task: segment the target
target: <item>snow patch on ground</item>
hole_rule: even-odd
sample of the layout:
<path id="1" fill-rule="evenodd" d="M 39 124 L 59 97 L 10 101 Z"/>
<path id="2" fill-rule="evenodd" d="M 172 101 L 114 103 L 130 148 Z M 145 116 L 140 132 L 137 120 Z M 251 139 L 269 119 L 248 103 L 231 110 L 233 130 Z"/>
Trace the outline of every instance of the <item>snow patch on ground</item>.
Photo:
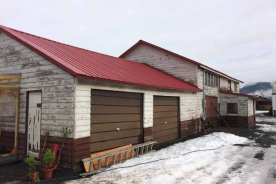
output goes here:
<path id="1" fill-rule="evenodd" d="M 258 125 L 258 122 L 267 122 L 276 123 L 276 117 L 275 117 L 269 116 L 271 117 L 256 117 L 256 121 Z"/>
<path id="2" fill-rule="evenodd" d="M 265 132 L 276 132 L 276 123 L 275 125 L 261 124 L 257 124 L 258 129 L 257 127 L 257 129 L 262 131 Z"/>
<path id="3" fill-rule="evenodd" d="M 266 114 L 270 112 L 268 111 L 255 111 L 255 114 L 262 114 L 266 113 Z"/>
<path id="4" fill-rule="evenodd" d="M 247 144 L 252 142 L 245 138 L 231 134 L 221 132 L 211 134 L 184 142 L 178 143 L 167 148 L 147 154 L 141 157 L 135 158 L 118 165 L 113 166 L 106 170 L 111 170 L 109 171 L 100 173 L 89 178 L 67 182 L 71 184 L 78 183 L 121 183 L 125 184 L 130 183 L 155 184 L 166 183 L 170 184 L 179 183 L 191 184 L 200 183 L 210 184 L 217 183 L 254 183 L 264 183 L 270 170 L 274 168 L 271 167 L 276 164 L 276 156 L 273 155 L 270 149 L 265 149 L 258 147 L 246 147 L 234 146 L 234 144 Z M 253 157 L 260 151 L 264 151 L 264 160 L 259 160 Z M 214 150 L 193 152 L 197 150 L 207 150 L 210 149 L 216 149 Z M 133 166 L 142 163 L 148 163 L 143 165 Z"/>

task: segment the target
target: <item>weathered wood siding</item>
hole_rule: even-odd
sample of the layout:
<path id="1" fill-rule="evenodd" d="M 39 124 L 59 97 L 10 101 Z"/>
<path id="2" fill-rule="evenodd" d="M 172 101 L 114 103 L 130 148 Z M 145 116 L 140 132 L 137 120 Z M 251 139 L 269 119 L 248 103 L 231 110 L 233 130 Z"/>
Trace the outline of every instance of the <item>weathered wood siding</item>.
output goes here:
<path id="1" fill-rule="evenodd" d="M 196 85 L 197 85 L 197 80 L 196 82 L 197 74 L 197 65 L 185 60 L 167 53 L 163 51 L 147 45 L 143 44 L 141 44 L 135 49 L 131 52 L 126 55 L 124 59 L 130 60 L 141 63 L 145 63 L 157 69 L 176 77 L 191 84 Z"/>
<path id="2" fill-rule="evenodd" d="M 153 95 L 162 96 L 173 96 L 180 97 L 180 117 L 181 121 L 184 121 L 199 118 L 197 103 L 197 94 L 189 92 L 175 92 L 171 91 L 159 90 L 151 88 L 143 88 L 138 86 L 134 86 L 122 84 L 105 82 L 101 81 L 97 81 L 82 79 L 78 79 L 78 83 L 76 87 L 76 115 L 75 122 L 76 138 L 86 137 L 90 136 L 90 110 L 91 112 L 90 104 L 91 98 L 86 96 L 91 94 L 91 89 L 95 89 L 117 91 L 138 93 L 142 93 L 144 98 L 143 109 L 144 109 L 143 114 L 143 124 L 144 128 L 153 127 Z M 145 136 L 144 139 L 148 139 Z"/>
<path id="3" fill-rule="evenodd" d="M 248 116 L 250 116 L 254 115 L 254 100 L 249 98 L 248 101 Z"/>
<path id="4" fill-rule="evenodd" d="M 16 71 L 21 73 L 20 87 L 19 132 L 21 133 L 25 133 L 26 103 L 27 95 L 27 91 L 42 90 L 42 111 L 41 134 L 45 136 L 45 132 L 49 131 L 51 136 L 61 136 L 61 131 L 64 127 L 68 127 L 72 130 L 74 130 L 74 106 L 75 98 L 74 100 L 75 90 L 74 77 L 42 57 L 36 53 L 15 40 L 2 32 L 0 34 L 0 74 L 3 74 Z M 5 122 L 5 130 L 10 131 L 14 131 L 10 123 Z M 69 136 L 73 137 L 74 133 Z"/>
<path id="5" fill-rule="evenodd" d="M 220 112 L 222 116 L 228 116 L 226 115 L 233 116 L 248 116 L 248 98 L 243 96 L 234 95 L 222 93 L 220 93 Z M 238 103 L 238 114 L 236 115 L 231 114 L 227 114 L 227 103 Z"/>

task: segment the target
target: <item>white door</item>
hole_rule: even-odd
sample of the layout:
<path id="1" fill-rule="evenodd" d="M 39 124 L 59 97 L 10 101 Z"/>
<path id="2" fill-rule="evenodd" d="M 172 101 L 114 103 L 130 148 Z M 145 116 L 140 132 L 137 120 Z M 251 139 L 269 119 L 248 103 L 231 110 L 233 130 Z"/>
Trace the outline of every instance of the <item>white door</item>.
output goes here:
<path id="1" fill-rule="evenodd" d="M 39 157 L 40 145 L 40 135 L 41 115 L 41 92 L 30 92 L 29 95 L 28 117 L 28 138 L 27 151 L 29 156 Z"/>

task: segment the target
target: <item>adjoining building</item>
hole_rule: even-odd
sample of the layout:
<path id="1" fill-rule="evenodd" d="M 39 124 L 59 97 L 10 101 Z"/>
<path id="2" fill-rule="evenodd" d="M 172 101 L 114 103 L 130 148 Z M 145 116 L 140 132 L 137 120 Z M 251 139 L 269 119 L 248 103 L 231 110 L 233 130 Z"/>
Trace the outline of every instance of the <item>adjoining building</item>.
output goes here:
<path id="1" fill-rule="evenodd" d="M 226 104 L 224 92 L 229 92 L 235 94 L 239 94 L 239 83 L 243 83 L 243 82 L 205 65 L 162 48 L 142 40 L 140 40 L 119 57 L 122 58 L 140 63 L 145 63 L 153 67 L 166 73 L 198 87 L 204 91 L 197 94 L 197 106 L 198 114 L 205 113 L 206 117 L 205 124 L 214 127 L 218 126 L 221 123 L 216 110 L 223 111 L 228 108 Z M 242 98 L 237 98 L 238 102 L 238 110 L 246 109 L 246 113 L 238 112 L 239 116 L 232 116 L 231 121 L 233 126 L 251 127 L 252 122 L 256 119 L 251 117 L 250 121 L 244 121 L 249 123 L 245 126 L 244 123 L 239 123 L 241 118 L 240 115 L 247 117 L 253 113 L 255 107 L 254 103 L 256 102 L 251 100 L 257 97 L 253 96 L 248 96 L 245 98 L 251 98 L 246 103 L 246 107 L 240 107 L 245 99 L 244 95 Z M 186 122 L 182 122 L 184 125 Z"/>
<path id="2" fill-rule="evenodd" d="M 272 112 L 273 116 L 276 116 L 276 82 L 273 87 L 272 98 Z"/>

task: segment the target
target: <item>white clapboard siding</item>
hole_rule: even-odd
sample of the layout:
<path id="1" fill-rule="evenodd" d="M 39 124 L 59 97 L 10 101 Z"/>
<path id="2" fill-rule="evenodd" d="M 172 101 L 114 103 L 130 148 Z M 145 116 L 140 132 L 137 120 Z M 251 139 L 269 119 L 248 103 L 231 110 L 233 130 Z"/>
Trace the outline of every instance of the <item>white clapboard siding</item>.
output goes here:
<path id="1" fill-rule="evenodd" d="M 220 111 L 221 115 L 230 115 L 232 114 L 227 114 L 227 103 L 238 103 L 238 116 L 247 116 L 248 114 L 248 98 L 243 96 L 232 95 L 230 94 L 220 93 Z"/>
<path id="2" fill-rule="evenodd" d="M 79 81 L 76 87 L 76 96 L 75 101 L 76 99 L 75 105 L 76 109 L 75 110 L 76 115 L 75 116 L 75 127 L 76 133 L 75 138 L 80 138 L 90 136 L 90 123 L 91 99 L 90 97 L 91 93 L 91 89 L 108 90 L 113 91 L 117 91 L 138 93 L 142 93 L 144 98 L 143 124 L 144 128 L 151 127 L 153 126 L 153 95 L 164 96 L 175 96 L 180 98 L 180 117 L 181 121 L 189 120 L 192 119 L 199 118 L 198 108 L 197 101 L 198 96 L 197 93 L 187 92 L 170 92 L 147 90 L 143 90 L 138 88 L 136 89 L 129 87 L 119 88 L 121 87 L 110 87 L 97 85 L 87 84 L 88 79 L 86 82 Z"/>
<path id="3" fill-rule="evenodd" d="M 254 100 L 249 98 L 248 101 L 248 116 L 250 116 L 254 115 Z"/>
<path id="4" fill-rule="evenodd" d="M 65 127 L 69 127 L 69 129 L 74 130 L 75 102 L 75 81 L 74 77 L 54 64 L 42 57 L 36 53 L 2 32 L 0 34 L 0 74 L 11 72 L 18 70 L 21 74 L 20 87 L 19 132 L 24 133 L 25 131 L 27 91 L 42 90 L 42 108 L 41 131 L 42 136 L 49 131 L 51 136 L 62 136 L 60 132 Z M 14 131 L 14 128 L 10 127 L 8 128 L 3 128 L 7 131 Z M 74 133 L 69 136 L 74 137 Z"/>
<path id="5" fill-rule="evenodd" d="M 198 85 L 196 84 L 197 72 L 197 65 L 194 64 L 190 62 L 163 51 L 150 46 L 149 45 L 141 44 L 136 48 L 125 56 L 124 58 L 128 60 L 130 60 L 141 63 L 146 63 L 151 66 L 171 75 L 183 80 L 194 85 Z"/>

